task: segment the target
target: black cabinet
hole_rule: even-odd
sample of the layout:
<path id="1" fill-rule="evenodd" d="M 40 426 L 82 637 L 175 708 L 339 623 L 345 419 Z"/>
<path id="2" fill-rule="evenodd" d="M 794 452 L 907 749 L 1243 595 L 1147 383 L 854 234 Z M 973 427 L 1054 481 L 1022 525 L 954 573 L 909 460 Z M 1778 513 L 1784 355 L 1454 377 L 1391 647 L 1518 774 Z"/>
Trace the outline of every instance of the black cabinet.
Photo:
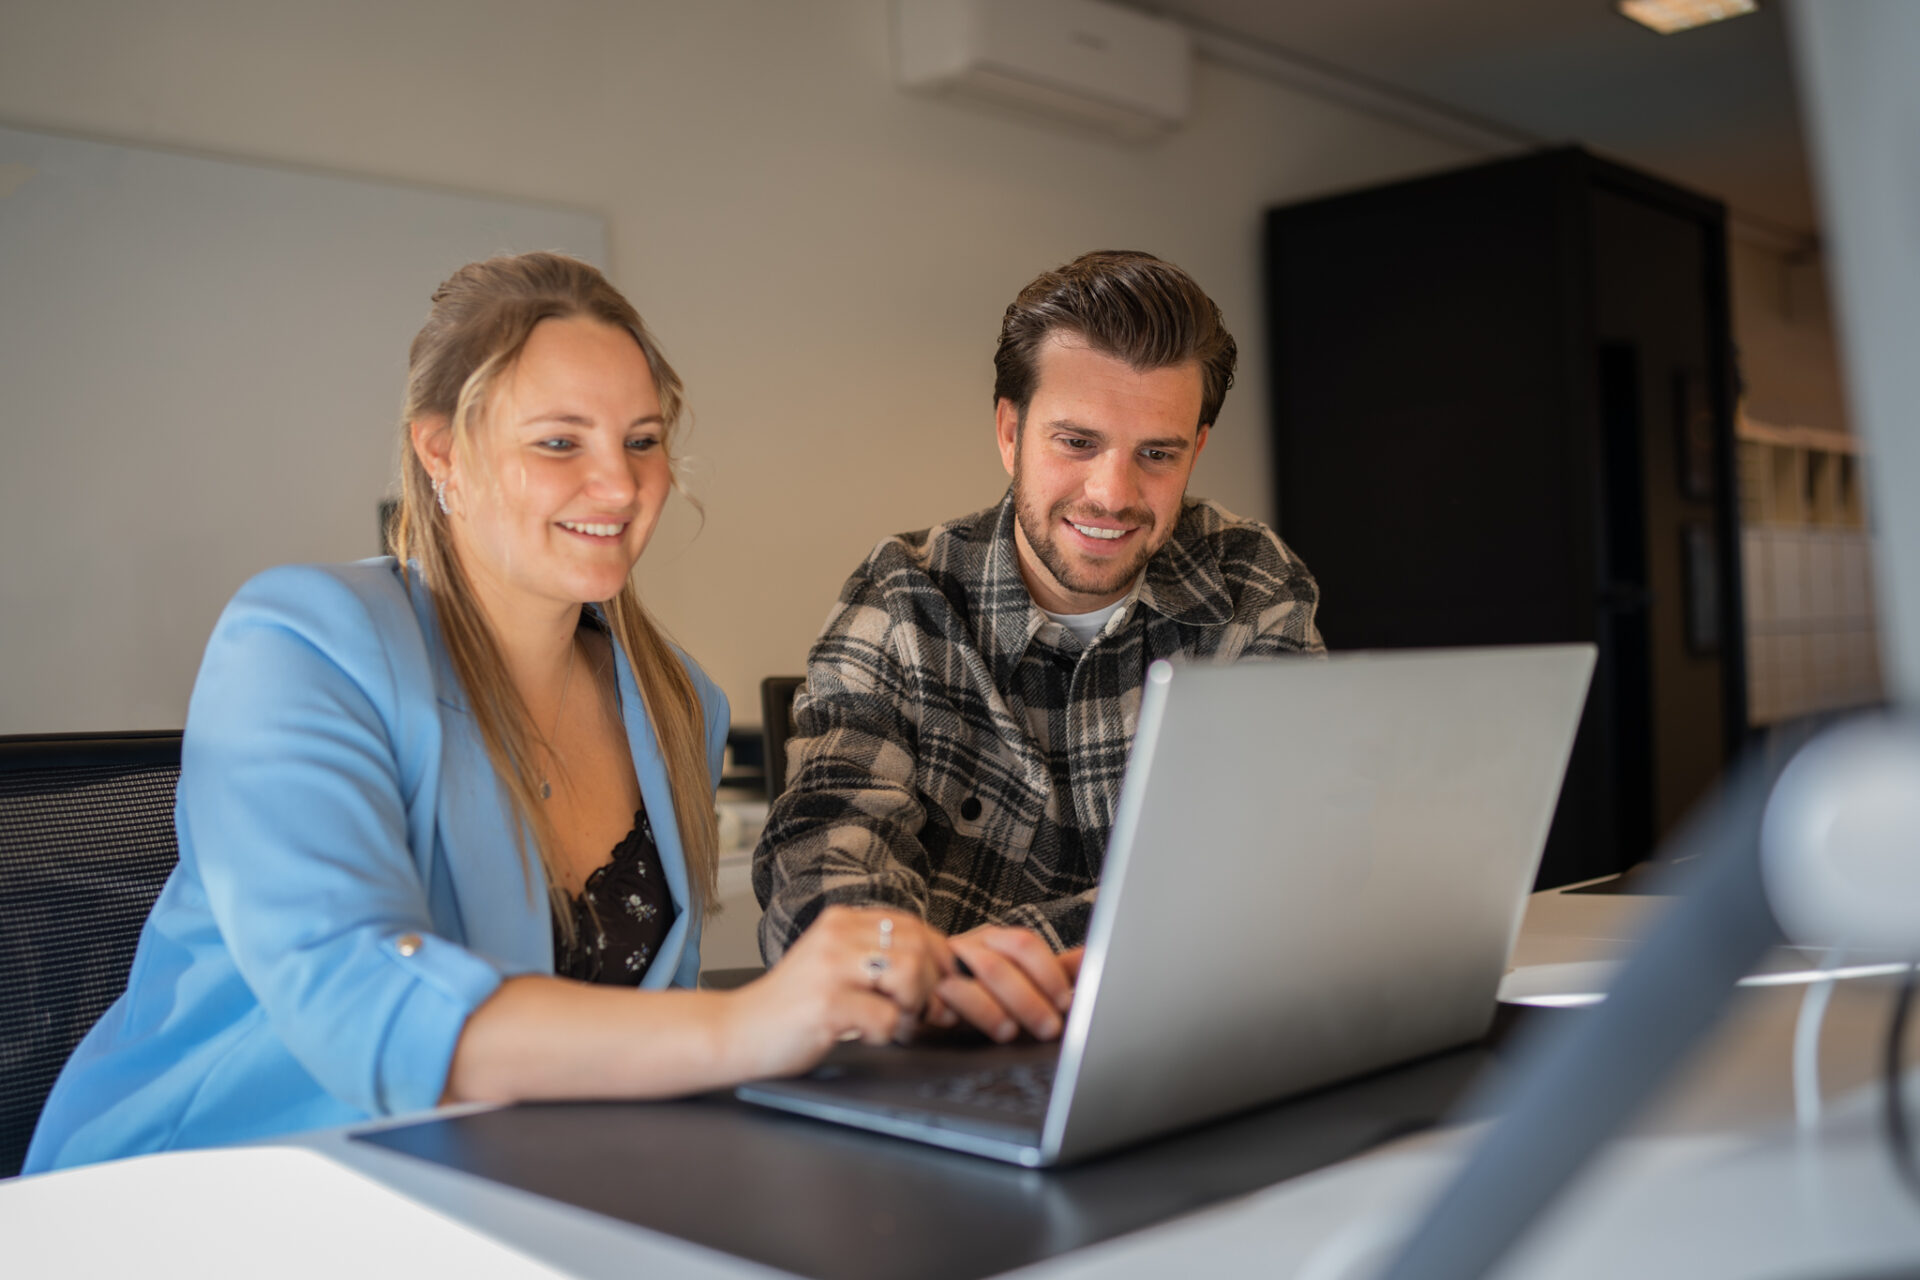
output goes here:
<path id="1" fill-rule="evenodd" d="M 1712 783 L 1746 733 L 1745 676 L 1740 613 L 1724 206 L 1571 147 L 1271 211 L 1265 242 L 1278 527 L 1321 581 L 1324 636 L 1333 649 L 1594 641 L 1600 660 L 1540 875 L 1542 887 L 1608 874 L 1636 863 Z"/>

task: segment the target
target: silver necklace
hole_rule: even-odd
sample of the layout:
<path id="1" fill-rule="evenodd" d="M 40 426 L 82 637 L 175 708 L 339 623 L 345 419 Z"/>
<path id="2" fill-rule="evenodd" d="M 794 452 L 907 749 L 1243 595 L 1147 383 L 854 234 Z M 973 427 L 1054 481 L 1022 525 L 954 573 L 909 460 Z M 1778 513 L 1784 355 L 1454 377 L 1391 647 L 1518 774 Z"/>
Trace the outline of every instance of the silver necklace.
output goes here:
<path id="1" fill-rule="evenodd" d="M 570 686 L 571 675 L 577 655 L 577 638 L 570 641 L 568 666 L 563 679 L 562 691 L 557 706 L 552 729 L 547 737 L 547 747 L 550 763 L 555 754 L 552 746 L 553 736 L 557 731 L 562 718 L 565 700 Z M 546 800 L 551 798 L 551 786 L 548 776 L 543 774 L 540 785 L 540 799 Z"/>

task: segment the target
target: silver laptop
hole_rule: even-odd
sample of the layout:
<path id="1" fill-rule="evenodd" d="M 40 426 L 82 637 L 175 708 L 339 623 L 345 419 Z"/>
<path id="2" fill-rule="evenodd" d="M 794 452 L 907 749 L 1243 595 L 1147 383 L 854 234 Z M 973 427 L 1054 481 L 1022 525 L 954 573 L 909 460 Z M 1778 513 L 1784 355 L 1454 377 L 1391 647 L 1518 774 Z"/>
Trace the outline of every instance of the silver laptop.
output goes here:
<path id="1" fill-rule="evenodd" d="M 843 1048 L 806 1077 L 741 1085 L 738 1097 L 760 1104 L 1034 1167 L 1062 1164 L 1477 1039 L 1485 1033 L 1547 834 L 1596 655 L 1592 645 L 1364 653 L 1219 666 L 1151 665 L 1073 1006 L 1059 1044 L 988 1047 Z"/>

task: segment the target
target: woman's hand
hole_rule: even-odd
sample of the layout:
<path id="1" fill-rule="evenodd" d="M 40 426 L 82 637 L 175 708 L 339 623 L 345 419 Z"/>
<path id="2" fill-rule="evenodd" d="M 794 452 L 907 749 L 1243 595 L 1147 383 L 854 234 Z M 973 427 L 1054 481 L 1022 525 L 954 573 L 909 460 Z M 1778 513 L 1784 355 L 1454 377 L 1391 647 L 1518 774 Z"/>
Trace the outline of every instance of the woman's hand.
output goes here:
<path id="1" fill-rule="evenodd" d="M 813 1065 L 840 1040 L 857 1038 L 869 1044 L 883 1044 L 908 1034 L 936 986 L 956 970 L 945 938 L 911 913 L 888 909 L 829 906 L 765 976 L 729 995 L 731 1059 L 743 1079 L 796 1074 Z"/>

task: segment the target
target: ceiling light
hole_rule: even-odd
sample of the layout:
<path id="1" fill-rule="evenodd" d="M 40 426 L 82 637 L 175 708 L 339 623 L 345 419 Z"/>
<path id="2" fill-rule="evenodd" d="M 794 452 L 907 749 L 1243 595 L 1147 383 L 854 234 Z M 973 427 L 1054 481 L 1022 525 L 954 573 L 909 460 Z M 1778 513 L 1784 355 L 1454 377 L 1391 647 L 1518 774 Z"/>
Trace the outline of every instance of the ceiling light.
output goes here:
<path id="1" fill-rule="evenodd" d="M 1616 0 L 1616 9 L 1624 16 L 1660 34 L 1670 34 L 1719 21 L 1755 12 L 1758 7 L 1757 0 Z"/>

